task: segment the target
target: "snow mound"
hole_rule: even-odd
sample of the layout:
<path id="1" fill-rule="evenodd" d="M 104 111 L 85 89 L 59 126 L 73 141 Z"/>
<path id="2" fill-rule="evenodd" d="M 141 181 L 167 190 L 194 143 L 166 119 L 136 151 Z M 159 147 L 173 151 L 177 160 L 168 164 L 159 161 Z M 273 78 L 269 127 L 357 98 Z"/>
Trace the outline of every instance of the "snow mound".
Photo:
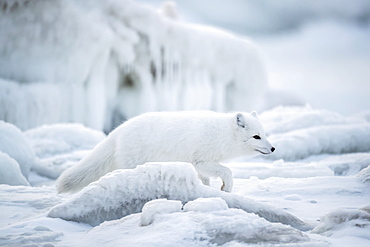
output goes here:
<path id="1" fill-rule="evenodd" d="M 370 185 L 370 166 L 368 166 L 368 167 L 364 169 L 357 174 L 357 176 L 361 182 L 365 183 L 369 183 Z"/>
<path id="2" fill-rule="evenodd" d="M 224 200 L 220 198 L 197 198 L 196 200 L 186 203 L 183 208 L 185 212 L 186 211 L 204 212 L 208 212 L 220 210 L 224 210 L 228 209 L 228 206 Z"/>
<path id="3" fill-rule="evenodd" d="M 51 125 L 46 125 L 31 129 L 24 132 L 26 136 L 29 140 L 35 151 L 37 156 L 41 158 L 52 156 L 58 154 L 67 153 L 72 152 L 78 150 L 91 150 L 97 143 L 101 141 L 106 137 L 105 134 L 100 131 L 95 130 L 85 127 L 80 124 L 53 124 Z"/>
<path id="4" fill-rule="evenodd" d="M 34 151 L 29 143 L 27 139 L 21 131 L 15 126 L 9 123 L 0 120 L 0 151 L 7 154 L 16 161 L 18 162 L 19 166 L 24 177 L 28 178 L 29 173 L 32 166 L 36 163 L 35 161 L 36 157 Z"/>
<path id="5" fill-rule="evenodd" d="M 201 182 L 197 177 L 194 167 L 188 163 L 147 163 L 134 169 L 120 170 L 116 170 L 108 174 L 101 178 L 96 182 L 92 183 L 66 201 L 52 208 L 47 215 L 50 217 L 57 217 L 68 220 L 87 223 L 93 225 L 97 225 L 105 221 L 110 220 L 118 219 L 130 214 L 141 212 L 145 203 L 155 199 L 165 198 L 171 200 L 178 200 L 184 203 L 202 197 L 219 197 L 226 201 L 229 207 L 234 208 L 238 208 L 250 213 L 254 213 L 272 222 L 279 222 L 290 225 L 301 230 L 306 230 L 311 229 L 311 226 L 283 210 L 259 203 L 245 197 L 223 192 L 204 185 Z"/>
<path id="6" fill-rule="evenodd" d="M 370 151 L 370 123 L 356 118 L 347 118 L 340 115 L 322 110 L 313 110 L 309 106 L 304 107 L 298 107 L 276 108 L 261 115 L 260 117 L 265 126 L 270 142 L 276 147 L 276 151 L 267 158 L 274 159 L 295 160 L 305 158 L 314 155 L 326 153 L 333 154 L 337 154 L 357 152 L 365 152 Z"/>
<path id="7" fill-rule="evenodd" d="M 346 176 L 355 175 L 359 173 L 359 172 L 370 165 L 370 153 L 357 153 L 353 154 L 346 154 L 335 156 L 331 156 L 327 158 L 320 160 L 319 164 L 328 167 L 332 170 L 334 171 L 334 175 L 339 176 Z"/>
<path id="8" fill-rule="evenodd" d="M 351 125 L 337 125 L 316 127 L 293 131 L 287 133 L 270 136 L 270 140 L 276 148 L 276 150 L 272 155 L 268 156 L 273 159 L 296 160 L 305 158 L 313 155 L 324 154 L 322 153 L 336 154 L 358 152 L 365 152 L 370 151 L 370 124 L 355 124 Z"/>
<path id="9" fill-rule="evenodd" d="M 105 134 L 100 131 L 94 130 L 83 126 L 79 124 L 55 124 L 51 125 L 46 125 L 31 129 L 24 132 L 36 153 L 39 158 L 39 163 L 33 166 L 32 170 L 43 176 L 54 179 L 58 178 L 62 172 L 76 163 L 84 157 L 88 151 L 90 151 L 94 146 L 105 138 Z"/>
<path id="10" fill-rule="evenodd" d="M 338 209 L 327 214 L 320 219 L 320 224 L 312 230 L 312 233 L 322 234 L 323 235 L 330 236 L 336 232 L 334 231 L 339 231 L 344 229 L 353 228 L 360 228 L 363 232 L 364 236 L 367 236 L 370 228 L 370 205 L 362 209 Z"/>
<path id="11" fill-rule="evenodd" d="M 25 177 L 22 174 L 18 163 L 7 154 L 0 151 L 0 184 L 17 185 L 29 185 L 29 183 Z"/>
<path id="12" fill-rule="evenodd" d="M 271 223 L 255 215 L 239 209 L 229 209 L 225 201 L 219 198 L 200 198 L 193 201 L 187 202 L 184 206 L 184 210 L 180 209 L 181 201 L 156 200 L 147 203 L 144 207 L 145 210 L 148 204 L 152 210 L 160 213 L 154 216 L 151 224 L 139 227 L 140 221 L 145 213 L 144 209 L 142 214 L 131 215 L 117 221 L 106 222 L 96 227 L 87 233 L 87 238 L 97 244 L 101 244 L 101 236 L 112 230 L 125 234 L 125 244 L 129 246 L 133 245 L 137 246 L 137 239 L 140 238 L 140 242 L 139 246 L 173 246 L 175 242 L 177 246 L 214 246 L 228 244 L 261 244 L 275 246 L 292 246 L 308 246 L 303 244 L 312 243 L 309 246 L 316 246 L 315 243 L 310 241 L 309 237 L 297 229 L 277 223 Z M 119 243 L 114 241 L 109 244 L 116 245 Z M 140 236 L 146 236 L 142 239 Z M 216 204 L 216 208 L 212 206 Z"/>
<path id="13" fill-rule="evenodd" d="M 361 123 L 365 122 L 358 118 L 345 117 L 337 113 L 332 112 L 327 110 L 315 109 L 308 105 L 301 107 L 284 107 L 280 106 L 264 112 L 259 115 L 259 117 L 264 124 L 264 128 L 268 134 L 273 134 L 286 133 L 291 131 L 303 129 L 328 125 L 341 125 L 357 123 Z"/>
<path id="14" fill-rule="evenodd" d="M 141 224 L 139 225 L 144 226 L 150 225 L 153 222 L 156 215 L 161 214 L 165 214 L 170 213 L 177 212 L 181 211 L 182 207 L 183 206 L 181 201 L 162 199 L 157 199 L 149 202 L 145 204 L 142 210 L 141 218 L 140 220 Z"/>

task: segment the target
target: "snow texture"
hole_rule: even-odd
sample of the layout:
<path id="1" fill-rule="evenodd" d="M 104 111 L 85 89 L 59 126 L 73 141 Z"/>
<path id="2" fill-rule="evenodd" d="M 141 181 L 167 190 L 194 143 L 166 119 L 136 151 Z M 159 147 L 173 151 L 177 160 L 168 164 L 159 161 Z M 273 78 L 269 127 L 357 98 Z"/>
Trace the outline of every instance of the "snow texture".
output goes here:
<path id="1" fill-rule="evenodd" d="M 328 246 L 369 246 L 369 185 L 370 178 L 369 152 L 310 155 L 302 160 L 291 162 L 256 157 L 246 162 L 232 162 L 225 164 L 232 170 L 234 181 L 233 193 L 220 192 L 221 181 L 212 178 L 210 188 L 200 182 L 192 165 L 185 163 L 150 163 L 131 169 L 113 171 L 75 195 L 57 194 L 55 186 L 49 186 L 56 180 L 47 180 L 48 186 L 38 187 L 0 185 L 0 226 L 1 244 L 8 246 L 38 245 L 43 246 L 122 246 L 211 246 L 295 246 L 299 247 Z M 54 160 L 51 170 L 62 169 L 66 163 L 75 164 L 100 137 L 104 137 L 101 133 L 74 125 L 61 124 L 42 127 L 21 133 L 31 144 L 31 149 L 37 147 L 40 164 Z M 305 129 L 326 127 L 326 121 L 319 124 L 309 118 L 314 110 L 319 120 L 336 115 L 340 121 L 348 121 L 345 126 L 354 126 L 363 121 L 363 117 L 344 117 L 330 112 L 304 108 L 277 108 L 259 115 L 267 126 L 275 120 L 265 120 L 264 116 L 278 116 L 279 111 L 285 112 L 288 120 L 290 111 L 303 112 L 299 121 L 292 116 L 297 128 L 292 127 L 287 133 Z M 10 163 L 18 165 L 14 159 L 3 153 L 0 157 L 0 163 Z M 41 185 L 43 180 L 31 170 L 29 181 Z M 14 174 L 8 177 L 15 182 L 18 178 Z M 26 142 L 20 142 L 17 146 L 22 146 Z M 329 123 L 334 127 L 336 120 Z M 286 121 L 286 126 L 290 126 L 290 121 Z M 7 128 L 15 128 L 6 123 Z M 280 134 L 270 133 L 270 137 Z"/>
<path id="2" fill-rule="evenodd" d="M 186 239 L 186 237 L 181 235 L 185 233 L 185 224 L 189 236 L 195 235 L 195 243 L 202 245 L 207 241 L 212 244 L 222 245 L 232 241 L 244 243 L 251 243 L 255 244 L 264 242 L 264 244 L 275 243 L 283 244 L 288 243 L 292 243 L 309 242 L 309 237 L 298 230 L 291 227 L 276 223 L 271 223 L 261 218 L 254 214 L 251 214 L 239 209 L 229 209 L 225 201 L 220 198 L 199 198 L 194 201 L 190 201 L 184 205 L 184 210 L 181 210 L 182 205 L 181 201 L 174 201 L 162 199 L 151 201 L 144 205 L 143 211 L 140 218 L 141 223 L 146 229 L 140 229 L 143 231 L 148 231 L 154 228 L 162 234 L 161 226 L 164 222 L 180 233 L 182 238 Z M 148 220 L 147 216 L 150 216 L 150 225 L 147 220 Z M 104 224 L 96 228 L 104 228 Z M 186 243 L 180 243 L 181 246 Z"/>
<path id="3" fill-rule="evenodd" d="M 0 43 L 0 119 L 13 123 L 23 130 L 41 125 L 62 122 L 78 122 L 95 129 L 109 131 L 126 119 L 147 111 L 203 109 L 222 111 L 240 110 L 251 111 L 267 86 L 267 76 L 257 48 L 248 40 L 217 29 L 183 23 L 161 15 L 156 10 L 128 0 L 90 1 L 88 5 L 83 0 L 30 1 L 26 0 L 16 1 L 0 0 L 0 35 L 3 39 Z"/>
<path id="4" fill-rule="evenodd" d="M 228 209 L 228 206 L 224 200 L 220 198 L 197 198 L 196 200 L 186 203 L 183 208 L 185 212 L 186 211 L 205 212 L 210 212 L 220 210 L 224 210 Z"/>
<path id="5" fill-rule="evenodd" d="M 53 156 L 59 154 L 68 153 L 73 152 L 79 150 L 91 150 L 94 146 L 105 138 L 105 134 L 100 131 L 95 130 L 87 128 L 80 124 L 54 124 L 52 125 L 44 125 L 36 128 L 30 129 L 24 132 L 36 153 L 39 158 L 43 158 Z"/>
<path id="6" fill-rule="evenodd" d="M 357 176 L 360 180 L 361 181 L 364 183 L 370 184 L 370 166 L 368 163 L 368 167 L 360 171 L 357 175 Z"/>
<path id="7" fill-rule="evenodd" d="M 62 172 L 73 165 L 84 157 L 88 151 L 90 151 L 94 146 L 105 138 L 105 134 L 100 131 L 90 129 L 79 124 L 53 124 L 51 125 L 45 125 L 25 131 L 25 135 L 31 144 L 38 157 L 38 161 L 32 168 L 32 170 L 43 176 L 54 179 L 58 178 Z"/>
<path id="8" fill-rule="evenodd" d="M 183 206 L 181 201 L 162 199 L 157 199 L 149 202 L 145 204 L 142 210 L 140 221 L 140 225 L 143 226 L 147 226 L 151 224 L 154 220 L 156 215 L 163 214 L 173 213 L 176 212 L 180 212 Z"/>
<path id="9" fill-rule="evenodd" d="M 329 235 L 329 236 L 335 233 L 335 231 L 351 227 L 357 227 L 362 229 L 364 237 L 366 232 L 370 231 L 370 205 L 361 209 L 339 209 L 331 212 L 324 216 L 320 220 L 320 224 L 311 231 L 314 233 Z"/>
<path id="10" fill-rule="evenodd" d="M 304 108 L 298 107 L 290 108 L 277 108 L 260 115 L 262 122 L 268 122 L 266 125 L 266 131 L 269 135 L 269 139 L 276 148 L 276 151 L 268 158 L 273 159 L 296 160 L 306 158 L 313 155 L 325 154 L 337 154 L 357 152 L 366 152 L 370 151 L 370 123 L 356 118 L 344 117 L 334 113 L 329 113 L 324 110 L 314 110 L 309 107 Z"/>
<path id="11" fill-rule="evenodd" d="M 27 179 L 31 168 L 36 162 L 36 157 L 33 149 L 29 143 L 27 139 L 21 131 L 14 125 L 0 120 L 0 151 L 7 154 L 19 164 L 19 167 L 24 177 Z M 1 166 L 7 165 L 14 166 L 14 162 L 9 162 L 9 160 Z M 8 181 L 12 180 L 8 177 Z"/>
<path id="12" fill-rule="evenodd" d="M 26 178 L 25 178 L 21 172 L 18 162 L 16 161 L 7 154 L 0 151 L 0 184 L 19 185 L 25 185 L 25 186 L 29 185 L 29 183 Z"/>
<path id="13" fill-rule="evenodd" d="M 247 165 L 242 162 L 236 162 L 229 166 L 233 167 L 234 178 L 247 178 L 256 177 L 260 179 L 265 179 L 271 177 L 298 178 L 312 177 L 319 176 L 332 176 L 334 173 L 328 164 L 320 162 L 285 162 L 282 159 L 271 162 L 273 163 L 259 162 L 254 162 Z"/>
<path id="14" fill-rule="evenodd" d="M 137 213 L 141 211 L 145 203 L 154 199 L 165 198 L 171 200 L 179 200 L 185 203 L 200 197 L 220 197 L 225 200 L 229 207 L 241 209 L 249 213 L 254 213 L 272 222 L 279 222 L 290 225 L 301 230 L 309 230 L 311 226 L 292 215 L 284 211 L 254 201 L 245 197 L 238 196 L 211 188 L 202 184 L 196 175 L 196 171 L 190 163 L 165 163 L 161 164 L 149 163 L 130 170 L 116 170 L 106 175 L 97 181 L 91 184 L 65 202 L 52 208 L 48 215 L 51 217 L 59 217 L 63 219 L 87 223 L 93 225 L 97 225 L 105 221 L 110 220 L 118 219 L 130 214 Z"/>

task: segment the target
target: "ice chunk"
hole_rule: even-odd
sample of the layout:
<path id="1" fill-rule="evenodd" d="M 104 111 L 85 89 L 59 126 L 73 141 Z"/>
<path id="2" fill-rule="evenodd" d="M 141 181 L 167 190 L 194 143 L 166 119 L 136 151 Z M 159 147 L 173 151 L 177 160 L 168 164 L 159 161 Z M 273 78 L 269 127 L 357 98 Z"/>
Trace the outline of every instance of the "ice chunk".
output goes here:
<path id="1" fill-rule="evenodd" d="M 181 201 L 162 199 L 156 199 L 145 204 L 142 210 L 141 219 L 140 217 L 141 226 L 146 226 L 152 223 L 156 215 L 161 214 L 177 212 L 181 211 L 182 207 L 183 206 Z"/>
<path id="2" fill-rule="evenodd" d="M 224 200 L 220 198 L 197 198 L 196 200 L 192 201 L 189 202 L 184 205 L 184 211 L 189 211 L 204 212 L 208 212 L 220 210 L 224 210 L 228 209 L 228 206 Z"/>
<path id="3" fill-rule="evenodd" d="M 368 229 L 367 232 L 369 231 L 370 227 L 370 219 L 369 206 L 365 207 L 367 208 L 361 209 L 338 209 L 327 214 L 320 219 L 320 224 L 312 230 L 312 232 L 329 236 L 333 234 L 334 232 L 344 228 L 352 227 L 356 227 L 364 229 Z"/>
<path id="4" fill-rule="evenodd" d="M 129 246 L 134 245 L 147 246 L 145 245 L 158 246 L 208 246 L 230 244 L 249 244 L 279 246 L 291 245 L 298 246 L 318 246 L 316 241 L 311 241 L 307 235 L 296 229 L 279 223 L 272 223 L 251 213 L 238 209 L 228 208 L 225 202 L 219 198 L 199 198 L 194 201 L 190 201 L 184 206 L 184 210 L 178 211 L 178 202 L 169 203 L 169 208 L 176 204 L 174 212 L 168 212 L 165 210 L 161 210 L 168 201 L 161 201 L 159 204 L 155 203 L 150 206 L 157 207 L 154 211 L 162 212 L 160 217 L 155 217 L 151 224 L 144 227 L 140 227 L 138 222 L 144 213 L 128 216 L 116 221 L 109 222 L 105 222 L 88 232 L 86 238 L 98 245 L 102 244 L 104 234 L 112 234 L 112 230 L 118 233 L 125 233 L 125 244 Z M 206 210 L 212 202 L 221 207 Z M 140 238 L 140 243 L 133 242 Z M 185 210 L 191 208 L 196 210 Z"/>
<path id="5" fill-rule="evenodd" d="M 368 166 L 368 167 L 364 169 L 357 174 L 357 176 L 361 182 L 362 181 L 364 183 L 369 183 L 370 185 L 370 166 Z"/>
<path id="6" fill-rule="evenodd" d="M 18 163 L 8 155 L 7 154 L 0 151 L 0 184 L 17 185 L 29 185 L 29 183 L 26 178 L 22 174 Z"/>
<path id="7" fill-rule="evenodd" d="M 0 79 L 0 118 L 17 125 L 23 130 L 44 124 L 63 122 L 78 122 L 96 129 L 110 131 L 125 119 L 150 111 L 204 109 L 221 111 L 244 110 L 253 110 L 267 86 L 267 77 L 264 64 L 257 48 L 250 40 L 213 28 L 198 26 L 176 21 L 176 14 L 171 4 L 166 4 L 162 11 L 173 18 L 166 18 L 156 10 L 132 1 L 115 0 L 102 2 L 96 1 L 86 4 L 82 1 L 67 1 L 58 2 L 30 1 L 22 1 L 28 4 L 9 4 L 5 2 L 0 8 L 4 12 L 0 17 L 0 28 L 2 35 L 0 65 Z"/>
<path id="8" fill-rule="evenodd" d="M 36 162 L 35 160 L 36 158 L 34 151 L 29 143 L 27 139 L 19 129 L 15 126 L 9 123 L 0 120 L 0 151 L 7 154 L 12 158 L 18 162 L 19 166 L 24 177 L 27 179 L 31 168 Z"/>
<path id="9" fill-rule="evenodd" d="M 229 208 L 238 208 L 250 213 L 254 213 L 272 222 L 279 222 L 290 225 L 296 228 L 304 230 L 311 229 L 311 226 L 283 210 L 268 206 L 245 197 L 223 192 L 204 185 L 200 181 L 197 177 L 194 167 L 188 163 L 149 163 L 135 168 L 136 169 L 118 170 L 114 171 L 102 177 L 96 182 L 92 183 L 66 201 L 52 208 L 48 214 L 51 217 L 59 217 L 63 219 L 87 223 L 93 225 L 97 225 L 108 220 L 118 219 L 130 214 L 137 213 L 141 211 L 146 202 L 156 199 L 165 198 L 171 200 L 178 200 L 184 203 L 202 197 L 219 197 L 226 201 Z"/>

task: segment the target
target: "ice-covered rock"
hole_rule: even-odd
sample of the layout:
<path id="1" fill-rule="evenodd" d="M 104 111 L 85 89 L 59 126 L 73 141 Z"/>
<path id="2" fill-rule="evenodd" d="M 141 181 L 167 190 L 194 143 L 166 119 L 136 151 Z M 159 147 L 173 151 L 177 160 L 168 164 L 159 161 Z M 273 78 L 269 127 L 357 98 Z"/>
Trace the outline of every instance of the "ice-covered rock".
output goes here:
<path id="1" fill-rule="evenodd" d="M 272 223 L 251 213 L 238 209 L 228 208 L 226 202 L 219 198 L 199 198 L 194 201 L 187 202 L 184 206 L 184 210 L 179 209 L 181 201 L 157 200 L 149 202 L 144 206 L 143 213 L 131 215 L 115 221 L 105 222 L 88 232 L 86 238 L 98 245 L 102 243 L 102 236 L 107 233 L 113 234 L 120 233 L 126 236 L 124 239 L 126 245 L 144 246 L 148 245 L 153 246 L 212 246 L 228 244 L 233 245 L 247 245 L 282 246 L 324 246 L 315 241 L 311 241 L 307 235 L 296 229 L 279 223 Z M 160 213 L 153 215 L 151 224 L 143 226 L 142 219 L 145 209 L 149 203 L 153 211 Z M 113 240 L 109 242 L 112 245 L 117 245 L 118 240 Z M 83 239 L 80 243 L 86 243 Z M 136 241 L 140 238 L 140 242 Z"/>
<path id="2" fill-rule="evenodd" d="M 26 178 L 25 178 L 21 172 L 18 162 L 10 157 L 9 156 L 9 155 L 0 151 L 0 184 L 17 185 L 29 185 L 29 183 Z"/>
<path id="3" fill-rule="evenodd" d="M 63 219 L 87 223 L 93 225 L 97 225 L 105 221 L 110 220 L 118 219 L 130 214 L 141 212 L 144 204 L 151 200 L 163 198 L 182 201 L 183 203 L 203 197 L 207 198 L 212 197 L 219 197 L 226 201 L 229 208 L 238 208 L 250 213 L 254 213 L 272 222 L 279 222 L 290 225 L 301 230 L 309 230 L 311 226 L 283 210 L 268 206 L 245 197 L 223 192 L 207 186 L 203 185 L 197 177 L 194 167 L 188 163 L 149 163 L 144 165 L 139 166 L 135 169 L 117 170 L 110 173 L 101 178 L 96 182 L 92 183 L 66 201 L 52 208 L 48 215 L 51 217 L 59 217 Z"/>
<path id="4" fill-rule="evenodd" d="M 248 40 L 214 28 L 186 24 L 164 16 L 153 9 L 133 1 L 122 0 L 98 1 L 65 0 L 47 1 L 11 1 L 1 0 L 0 5 L 0 82 L 0 118 L 17 125 L 23 130 L 44 124 L 60 122 L 79 122 L 96 129 L 109 131 L 124 120 L 144 112 L 160 110 L 172 110 L 207 109 L 220 111 L 243 110 L 252 110 L 267 86 L 267 77 L 258 49 Z M 167 5 L 165 14 L 174 16 L 173 10 Z"/>
<path id="5" fill-rule="evenodd" d="M 28 178 L 29 173 L 32 166 L 36 164 L 36 157 L 34 151 L 29 143 L 27 139 L 21 131 L 14 125 L 0 120 L 0 151 L 7 154 L 17 162 L 24 177 Z M 13 162 L 7 163 L 9 164 Z"/>

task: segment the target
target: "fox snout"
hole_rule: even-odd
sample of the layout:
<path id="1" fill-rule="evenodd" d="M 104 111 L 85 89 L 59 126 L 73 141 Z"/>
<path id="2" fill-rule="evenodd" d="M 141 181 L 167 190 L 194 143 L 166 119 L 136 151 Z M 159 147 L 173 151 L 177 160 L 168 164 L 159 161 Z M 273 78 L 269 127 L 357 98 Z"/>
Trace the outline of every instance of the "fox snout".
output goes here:
<path id="1" fill-rule="evenodd" d="M 271 152 L 274 152 L 275 151 L 275 147 L 272 147 L 271 150 Z"/>

